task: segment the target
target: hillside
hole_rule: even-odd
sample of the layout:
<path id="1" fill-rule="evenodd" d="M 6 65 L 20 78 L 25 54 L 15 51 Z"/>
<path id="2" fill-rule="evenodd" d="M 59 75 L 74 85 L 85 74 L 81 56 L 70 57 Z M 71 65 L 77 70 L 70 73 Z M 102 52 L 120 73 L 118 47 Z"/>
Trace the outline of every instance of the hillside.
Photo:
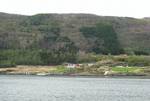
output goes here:
<path id="1" fill-rule="evenodd" d="M 55 54 L 60 57 L 63 57 L 62 54 L 66 55 L 61 60 L 61 61 L 65 60 L 74 61 L 74 59 L 66 59 L 66 56 L 71 57 L 75 57 L 77 53 L 81 52 L 82 53 L 111 54 L 120 54 L 124 53 L 131 54 L 150 54 L 150 22 L 149 18 L 138 19 L 125 17 L 100 16 L 89 14 L 41 14 L 30 16 L 17 15 L 13 14 L 0 13 L 0 45 L 1 53 L 5 54 L 0 56 L 6 58 L 4 57 L 10 58 L 10 54 L 21 58 L 19 54 L 24 54 L 25 57 L 28 54 L 32 55 L 27 58 L 30 58 L 36 55 L 36 60 L 39 55 L 42 55 L 44 60 L 48 55 L 50 59 L 54 56 L 50 56 L 49 54 Z M 49 61 L 45 60 L 46 63 L 50 63 Z M 6 54 L 9 54 L 7 57 Z M 44 53 L 40 53 L 44 51 Z M 19 63 L 22 64 L 22 62 Z"/>

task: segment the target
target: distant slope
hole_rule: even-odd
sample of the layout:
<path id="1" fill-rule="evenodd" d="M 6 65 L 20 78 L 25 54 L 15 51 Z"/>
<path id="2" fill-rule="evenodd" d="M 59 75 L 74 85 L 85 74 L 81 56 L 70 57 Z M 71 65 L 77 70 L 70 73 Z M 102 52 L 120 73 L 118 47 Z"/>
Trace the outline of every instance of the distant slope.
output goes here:
<path id="1" fill-rule="evenodd" d="M 150 54 L 150 20 L 147 18 L 143 19 L 139 19 L 124 17 L 118 17 L 100 16 L 89 14 L 40 14 L 32 16 L 15 15 L 13 14 L 0 13 L 0 49 L 45 49 L 49 50 L 58 49 L 69 47 L 75 48 L 79 51 L 88 52 L 92 52 L 106 54 L 110 53 L 115 54 L 128 53 L 133 54 L 131 53 L 144 54 Z"/>

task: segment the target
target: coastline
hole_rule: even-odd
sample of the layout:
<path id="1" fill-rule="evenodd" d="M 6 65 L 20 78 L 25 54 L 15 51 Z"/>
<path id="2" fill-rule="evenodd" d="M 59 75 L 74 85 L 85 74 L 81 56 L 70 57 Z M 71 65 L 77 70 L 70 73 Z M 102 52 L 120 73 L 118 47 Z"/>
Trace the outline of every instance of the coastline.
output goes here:
<path id="1" fill-rule="evenodd" d="M 107 68 L 109 67 L 102 68 L 104 67 L 96 68 L 89 67 L 81 68 L 68 68 L 60 66 L 16 66 L 18 67 L 4 68 L 0 68 L 0 75 L 28 75 L 41 76 L 64 77 L 64 76 L 71 77 L 143 77 L 150 78 L 149 69 L 142 67 L 134 68 L 130 67 L 122 68 L 124 67 L 118 68 Z"/>
<path id="2" fill-rule="evenodd" d="M 28 76 L 43 77 L 68 77 L 66 78 L 70 77 L 74 77 L 77 78 L 75 77 L 80 78 L 132 78 L 130 79 L 134 78 L 135 80 L 135 78 L 140 79 L 150 79 L 150 76 L 148 75 L 106 75 L 108 76 L 103 75 L 91 74 L 86 75 L 74 74 L 48 74 L 42 75 L 34 74 L 30 74 L 16 73 L 11 74 L 13 73 L 0 73 L 0 77 L 1 75 L 10 76 L 8 75 L 14 76 Z"/>
<path id="3" fill-rule="evenodd" d="M 150 79 L 150 76 L 139 76 L 135 75 L 129 76 L 130 75 L 126 76 L 119 76 L 115 75 L 111 76 L 97 75 L 60 75 L 56 74 L 50 75 L 41 75 L 43 76 L 30 74 L 29 75 L 21 74 L 1 74 L 0 72 L 0 76 L 14 76 L 23 77 L 21 76 L 26 77 L 48 77 L 52 78 L 50 77 L 63 78 L 107 78 L 122 79 Z"/>

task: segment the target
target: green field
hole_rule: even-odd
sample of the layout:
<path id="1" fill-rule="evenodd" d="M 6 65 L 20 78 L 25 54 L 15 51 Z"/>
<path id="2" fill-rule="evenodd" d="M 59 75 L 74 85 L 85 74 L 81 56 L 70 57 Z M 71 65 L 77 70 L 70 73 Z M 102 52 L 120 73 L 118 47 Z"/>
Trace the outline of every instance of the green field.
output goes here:
<path id="1" fill-rule="evenodd" d="M 113 71 L 121 73 L 142 73 L 143 71 L 143 69 L 139 67 L 113 67 L 112 70 Z"/>

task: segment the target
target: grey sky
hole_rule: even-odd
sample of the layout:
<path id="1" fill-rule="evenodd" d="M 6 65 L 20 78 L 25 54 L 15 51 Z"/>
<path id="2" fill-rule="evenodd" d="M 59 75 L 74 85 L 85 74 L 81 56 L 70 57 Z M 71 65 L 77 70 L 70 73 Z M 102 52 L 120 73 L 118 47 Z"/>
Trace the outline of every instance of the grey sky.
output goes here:
<path id="1" fill-rule="evenodd" d="M 124 16 L 140 18 L 145 17 L 150 17 L 150 12 L 149 14 L 150 6 L 150 0 L 0 0 L 0 12 L 12 13 L 19 14 L 31 15 L 39 13 L 88 13 L 100 15 L 109 16 Z"/>

